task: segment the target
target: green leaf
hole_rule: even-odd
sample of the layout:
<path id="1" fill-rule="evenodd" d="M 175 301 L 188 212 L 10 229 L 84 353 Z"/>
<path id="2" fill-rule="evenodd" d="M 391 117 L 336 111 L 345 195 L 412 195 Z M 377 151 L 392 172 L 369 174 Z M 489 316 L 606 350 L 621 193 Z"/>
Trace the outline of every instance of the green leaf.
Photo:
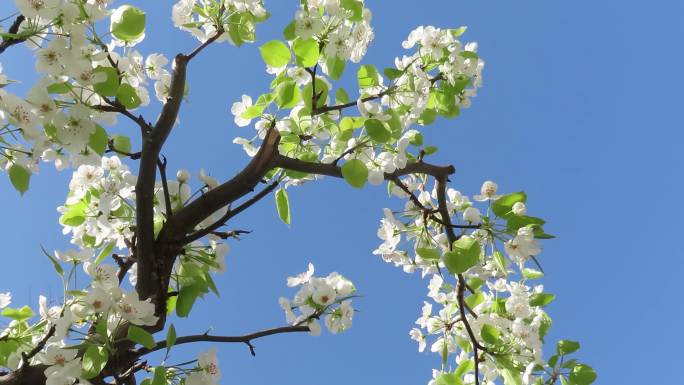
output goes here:
<path id="1" fill-rule="evenodd" d="M 465 303 L 471 308 L 473 308 L 480 304 L 484 301 L 484 297 L 483 293 L 479 292 L 476 292 L 476 293 L 465 298 Z"/>
<path id="2" fill-rule="evenodd" d="M 17 164 L 13 164 L 8 170 L 8 174 L 11 182 L 15 189 L 22 195 L 28 190 L 31 175 L 30 171 L 26 168 L 22 166 Z"/>
<path id="3" fill-rule="evenodd" d="M 545 222 L 543 219 L 524 215 L 518 216 L 514 215 L 507 218 L 507 230 L 512 233 L 513 232 L 517 232 L 517 230 L 528 225 L 541 226 L 545 224 Z"/>
<path id="4" fill-rule="evenodd" d="M 340 87 L 336 90 L 335 95 L 335 99 L 336 103 L 341 104 L 345 104 L 349 102 L 349 98 L 348 94 L 345 89 Z M 347 119 L 351 120 L 350 118 L 346 117 L 342 119 Z"/>
<path id="5" fill-rule="evenodd" d="M 364 65 L 359 68 L 357 74 L 358 82 L 360 88 L 366 88 L 375 86 L 379 85 L 378 76 L 379 75 L 377 69 L 374 65 Z"/>
<path id="6" fill-rule="evenodd" d="M 22 307 L 17 309 L 13 308 L 7 308 L 3 309 L 0 315 L 21 322 L 29 319 L 34 316 L 34 312 L 31 308 L 27 306 Z"/>
<path id="7" fill-rule="evenodd" d="M 294 41 L 293 46 L 293 50 L 295 54 L 295 58 L 298 65 L 302 67 L 311 67 L 317 64 L 320 53 L 319 52 L 319 46 L 317 41 L 312 38 L 306 39 L 301 39 L 301 38 Z"/>
<path id="8" fill-rule="evenodd" d="M 525 193 L 521 191 L 508 194 L 502 196 L 495 201 L 493 203 L 491 207 L 492 210 L 497 216 L 505 218 L 513 214 L 511 211 L 514 204 L 518 202 L 523 202 L 524 204 L 527 200 L 527 197 Z"/>
<path id="9" fill-rule="evenodd" d="M 423 126 L 431 124 L 436 119 L 437 115 L 437 111 L 435 109 L 427 108 L 429 109 L 425 109 L 418 119 L 418 124 L 423 125 Z"/>
<path id="10" fill-rule="evenodd" d="M 458 54 L 462 57 L 466 59 L 478 59 L 479 57 L 476 52 L 470 51 L 462 51 Z"/>
<path id="11" fill-rule="evenodd" d="M 201 292 L 197 286 L 194 285 L 182 286 L 177 298 L 176 307 L 176 314 L 180 317 L 187 317 L 191 310 L 197 297 L 198 297 Z"/>
<path id="12" fill-rule="evenodd" d="M 286 65 L 290 62 L 291 56 L 290 50 L 286 44 L 281 41 L 277 40 L 273 40 L 266 43 L 259 47 L 262 58 L 267 65 L 277 68 L 282 67 Z"/>
<path id="13" fill-rule="evenodd" d="M 485 323 L 482 327 L 480 334 L 483 340 L 488 343 L 495 345 L 501 342 L 500 338 L 501 334 L 500 331 L 493 326 Z"/>
<path id="14" fill-rule="evenodd" d="M 175 328 L 173 324 L 171 324 L 167 332 L 166 339 L 166 346 L 167 354 L 169 353 L 168 352 L 175 344 L 177 336 Z"/>
<path id="15" fill-rule="evenodd" d="M 458 37 L 462 35 L 466 32 L 467 28 L 467 26 L 461 26 L 461 27 L 454 29 L 450 29 L 451 34 L 455 37 Z"/>
<path id="16" fill-rule="evenodd" d="M 60 276 L 64 276 L 64 271 L 59 262 L 56 258 L 46 251 L 44 247 L 42 246 L 41 245 L 41 249 L 45 256 L 47 256 L 53 265 L 53 266 L 56 271 Z"/>
<path id="17" fill-rule="evenodd" d="M 521 374 L 517 370 L 508 368 L 505 368 L 500 370 L 500 374 L 502 375 L 504 382 L 505 385 L 522 385 L 522 381 Z"/>
<path id="18" fill-rule="evenodd" d="M 561 340 L 557 342 L 557 353 L 560 355 L 566 355 L 575 352 L 580 349 L 580 345 L 579 342 L 568 340 Z"/>
<path id="19" fill-rule="evenodd" d="M 424 138 L 422 134 L 420 133 L 415 133 L 411 138 L 409 142 L 412 145 L 417 146 L 421 146 L 424 142 Z"/>
<path id="20" fill-rule="evenodd" d="M 341 77 L 344 71 L 346 63 L 345 61 L 337 57 L 333 57 L 326 60 L 326 65 L 327 71 L 329 76 L 335 80 L 339 80 Z"/>
<path id="21" fill-rule="evenodd" d="M 82 372 L 81 377 L 84 379 L 91 379 L 97 376 L 105 366 L 109 358 L 109 354 L 106 348 L 101 346 L 90 345 L 86 350 L 82 358 Z"/>
<path id="22" fill-rule="evenodd" d="M 108 138 L 107 133 L 102 126 L 96 124 L 96 128 L 94 133 L 90 135 L 88 144 L 91 149 L 99 155 L 102 156 L 105 152 L 107 148 L 108 142 Z"/>
<path id="23" fill-rule="evenodd" d="M 78 226 L 84 222 L 86 217 L 85 211 L 87 207 L 86 203 L 82 201 L 72 205 L 66 206 L 68 210 L 61 216 L 59 220 L 60 224 L 73 227 Z"/>
<path id="24" fill-rule="evenodd" d="M 288 195 L 285 189 L 281 188 L 276 192 L 275 197 L 277 209 L 280 218 L 285 224 L 290 225 L 290 213 L 289 200 Z"/>
<path id="25" fill-rule="evenodd" d="M 150 333 L 143 329 L 134 325 L 128 326 L 127 339 L 131 341 L 141 345 L 149 349 L 151 349 L 156 346 L 154 338 Z"/>
<path id="26" fill-rule="evenodd" d="M 134 109 L 140 106 L 141 101 L 134 87 L 128 84 L 121 84 L 117 91 L 116 96 L 117 100 L 125 107 L 128 109 Z"/>
<path id="27" fill-rule="evenodd" d="M 102 248 L 100 252 L 96 258 L 94 262 L 95 265 L 99 265 L 112 251 L 114 249 L 115 243 L 116 242 L 109 242 Z"/>
<path id="28" fill-rule="evenodd" d="M 382 121 L 375 119 L 369 119 L 365 121 L 365 126 L 369 136 L 375 141 L 379 143 L 385 143 L 391 138 L 391 134 Z"/>
<path id="29" fill-rule="evenodd" d="M 151 385 L 166 385 L 167 381 L 166 380 L 166 368 L 163 366 L 159 366 L 154 368 L 154 374 L 153 379 L 151 383 Z"/>
<path id="30" fill-rule="evenodd" d="M 351 11 L 351 15 L 348 19 L 351 21 L 363 21 L 363 2 L 358 0 L 341 0 L 340 4 L 341 4 L 344 9 Z"/>
<path id="31" fill-rule="evenodd" d="M 477 264 L 479 260 L 481 249 L 480 245 L 475 238 L 468 236 L 464 236 L 453 243 L 452 250 L 444 254 L 444 263 L 451 274 L 461 274 Z"/>
<path id="32" fill-rule="evenodd" d="M 436 248 L 431 248 L 421 247 L 416 249 L 416 253 L 422 258 L 428 260 L 438 260 L 441 256 L 440 250 Z"/>
<path id="33" fill-rule="evenodd" d="M 131 153 L 131 145 L 130 138 L 126 136 L 120 135 L 116 135 L 112 137 L 112 141 L 113 147 L 115 150 L 126 154 Z"/>
<path id="34" fill-rule="evenodd" d="M 529 268 L 524 268 L 522 272 L 524 278 L 529 279 L 536 279 L 540 278 L 544 276 L 544 273 L 538 270 Z"/>
<path id="35" fill-rule="evenodd" d="M 462 385 L 462 382 L 460 376 L 455 373 L 443 373 L 434 381 L 435 385 Z"/>
<path id="36" fill-rule="evenodd" d="M 397 69 L 387 67 L 389 68 L 384 68 L 383 72 L 388 78 L 393 80 L 399 77 L 403 74 L 403 71 L 401 71 Z"/>
<path id="37" fill-rule="evenodd" d="M 93 85 L 95 92 L 103 96 L 116 96 L 119 86 L 119 77 L 116 69 L 111 67 L 107 67 L 99 66 L 92 72 L 97 73 L 101 73 L 105 74 L 106 78 L 103 82 L 97 83 Z"/>
<path id="38" fill-rule="evenodd" d="M 568 379 L 575 384 L 580 385 L 588 385 L 594 382 L 597 377 L 597 375 L 593 368 L 587 365 L 583 364 L 577 364 L 572 370 L 569 375 Z"/>
<path id="39" fill-rule="evenodd" d="M 278 107 L 283 108 L 291 108 L 295 106 L 301 99 L 301 92 L 295 81 L 286 81 L 278 85 L 276 89 L 276 98 L 275 100 Z"/>
<path id="40" fill-rule="evenodd" d="M 70 92 L 73 88 L 71 84 L 67 82 L 64 82 L 60 83 L 54 83 L 46 87 L 48 93 L 53 94 L 65 94 Z"/>
<path id="41" fill-rule="evenodd" d="M 555 295 L 547 293 L 540 293 L 533 295 L 530 300 L 530 305 L 533 306 L 539 306 L 543 307 L 549 304 L 554 300 L 555 300 Z"/>
<path id="42" fill-rule="evenodd" d="M 503 273 L 507 274 L 508 272 L 508 265 L 505 258 L 503 254 L 497 250 L 492 255 L 495 264 L 498 269 Z"/>
<path id="43" fill-rule="evenodd" d="M 458 367 L 454 372 L 454 374 L 460 377 L 469 372 L 473 371 L 474 369 L 474 364 L 473 360 L 467 360 L 461 362 Z"/>
<path id="44" fill-rule="evenodd" d="M 115 10 L 111 17 L 110 31 L 115 38 L 127 42 L 134 42 L 144 36 L 145 31 L 146 17 L 145 12 L 135 7 L 128 5 L 123 5 Z"/>
<path id="45" fill-rule="evenodd" d="M 296 22 L 293 20 L 287 25 L 283 31 L 283 36 L 286 40 L 291 41 L 295 39 L 296 37 L 295 30 L 295 26 Z"/>
<path id="46" fill-rule="evenodd" d="M 358 188 L 363 188 L 367 180 L 368 176 L 368 170 L 365 164 L 361 161 L 357 159 L 351 159 L 344 164 L 341 168 L 342 175 L 347 182 L 349 184 L 353 187 Z"/>

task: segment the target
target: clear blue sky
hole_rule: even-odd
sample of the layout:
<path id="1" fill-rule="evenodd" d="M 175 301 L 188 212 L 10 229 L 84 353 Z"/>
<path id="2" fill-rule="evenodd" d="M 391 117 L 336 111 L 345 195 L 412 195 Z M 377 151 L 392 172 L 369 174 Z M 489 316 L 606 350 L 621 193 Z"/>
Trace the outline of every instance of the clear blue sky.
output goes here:
<path id="1" fill-rule="evenodd" d="M 527 191 L 529 211 L 549 220 L 547 230 L 559 237 L 545 243 L 541 260 L 547 273 L 544 283 L 558 298 L 549 308 L 555 323 L 549 340 L 564 338 L 582 341 L 582 359 L 596 367 L 600 384 L 638 385 L 679 367 L 684 311 L 677 295 L 684 266 L 678 217 L 683 214 L 680 194 L 683 187 L 682 135 L 684 2 L 670 1 L 648 3 L 632 1 L 541 1 L 370 0 L 376 35 L 364 62 L 385 66 L 402 53 L 400 43 L 414 26 L 425 24 L 448 27 L 470 26 L 465 38 L 480 42 L 480 54 L 486 60 L 485 85 L 471 107 L 456 120 L 440 121 L 425 130 L 427 140 L 442 148 L 433 160 L 457 166 L 452 185 L 467 194 L 476 194 L 483 179 L 498 181 L 501 191 Z M 221 334 L 240 334 L 282 324 L 284 320 L 276 298 L 294 293 L 285 287 L 285 276 L 303 271 L 309 260 L 322 272 L 338 271 L 353 279 L 363 296 L 354 302 L 359 312 L 350 331 L 338 336 L 283 335 L 256 341 L 256 359 L 240 344 L 219 347 L 225 384 L 424 384 L 439 361 L 433 354 L 420 354 L 408 335 L 424 297 L 426 281 L 405 274 L 370 254 L 378 242 L 375 233 L 383 208 L 389 204 L 384 188 L 353 190 L 342 181 L 332 179 L 291 190 L 292 228 L 279 223 L 272 198 L 266 199 L 236 221 L 234 227 L 255 231 L 232 245 L 226 274 L 218 279 L 222 299 L 210 298 L 196 307 L 193 320 L 175 321 L 180 333 L 200 332 L 212 327 Z M 257 51 L 258 43 L 237 49 L 226 45 L 213 46 L 192 65 L 190 102 L 184 105 L 180 122 L 166 148 L 170 170 L 206 168 L 221 180 L 233 176 L 248 159 L 230 140 L 245 131 L 234 126 L 228 107 L 244 93 L 256 96 L 267 89 L 269 80 Z M 15 304 L 37 304 L 38 293 L 59 294 L 57 280 L 39 250 L 65 247 L 55 207 L 63 202 L 70 176 L 46 166 L 22 199 L 5 180 L 0 182 L 3 219 L 0 291 L 13 291 Z M 196 45 L 188 35 L 174 28 L 170 20 L 171 1 L 130 1 L 149 12 L 148 40 L 138 48 L 146 54 L 157 50 L 171 56 Z M 277 38 L 294 11 L 297 0 L 266 0 L 273 18 L 258 28 L 259 43 Z M 9 77 L 29 80 L 33 62 L 25 47 L 13 47 L 0 58 Z M 0 15 L 9 15 L 10 1 L 1 2 Z M 137 132 L 123 124 L 122 131 Z"/>

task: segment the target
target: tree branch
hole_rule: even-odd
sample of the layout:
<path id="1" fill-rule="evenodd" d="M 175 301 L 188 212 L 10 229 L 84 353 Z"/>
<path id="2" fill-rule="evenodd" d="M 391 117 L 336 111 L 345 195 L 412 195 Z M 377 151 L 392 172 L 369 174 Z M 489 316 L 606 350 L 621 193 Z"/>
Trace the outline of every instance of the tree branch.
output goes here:
<path id="1" fill-rule="evenodd" d="M 13 45 L 15 45 L 25 41 L 25 38 L 8 38 L 3 40 L 0 44 L 0 55 L 8 48 Z M 6 33 L 13 34 L 17 34 L 18 31 L 21 24 L 25 19 L 24 15 L 19 15 L 12 24 Z"/>
<path id="2" fill-rule="evenodd" d="M 242 203 L 241 205 L 234 209 L 229 209 L 221 218 L 211 225 L 205 228 L 199 230 L 178 241 L 180 243 L 184 245 L 191 243 L 209 234 L 213 233 L 230 219 L 242 212 L 263 198 L 271 192 L 277 187 L 279 182 L 275 181 L 248 200 Z"/>
<path id="3" fill-rule="evenodd" d="M 177 345 L 196 342 L 212 342 L 235 343 L 244 343 L 248 345 L 253 355 L 254 355 L 253 348 L 250 341 L 260 338 L 277 334 L 301 332 L 306 332 L 310 331 L 309 326 L 285 326 L 261 331 L 241 336 L 216 336 L 205 334 L 185 336 L 177 338 L 174 346 Z M 156 346 L 150 349 L 146 348 L 139 349 L 136 353 L 139 356 L 163 349 L 167 347 L 166 341 L 158 341 Z"/>

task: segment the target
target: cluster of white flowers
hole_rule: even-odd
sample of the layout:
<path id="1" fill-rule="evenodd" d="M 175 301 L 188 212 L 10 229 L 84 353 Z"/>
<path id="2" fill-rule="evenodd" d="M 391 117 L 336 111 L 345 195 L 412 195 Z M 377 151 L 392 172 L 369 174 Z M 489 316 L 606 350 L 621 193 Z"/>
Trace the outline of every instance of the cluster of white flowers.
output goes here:
<path id="1" fill-rule="evenodd" d="M 134 194 L 136 178 L 129 170 L 127 165 L 123 164 L 118 157 L 102 157 L 100 165 L 82 165 L 74 172 L 69 186 L 70 190 L 64 206 L 59 206 L 58 211 L 63 214 L 59 221 L 63 226 L 63 234 L 71 234 L 72 238 L 71 242 L 83 248 L 94 248 L 110 242 L 122 249 L 128 246 L 126 242 L 131 239 L 133 234 L 131 228 L 135 221 L 134 206 L 135 198 Z M 63 255 L 65 259 L 79 259 L 77 255 Z"/>
<path id="2" fill-rule="evenodd" d="M 444 274 L 448 267 L 445 260 L 450 248 L 442 223 L 428 215 L 438 209 L 436 186 L 431 192 L 425 190 L 425 180 L 407 176 L 401 180 L 407 191 L 395 185 L 391 193 L 403 198 L 409 197 L 407 190 L 417 199 L 422 207 L 417 206 L 413 199 L 408 199 L 403 211 L 395 213 L 386 208 L 377 236 L 384 242 L 373 252 L 409 273 L 421 269 L 423 277 L 429 276 L 428 295 L 432 302 L 424 302 L 422 313 L 416 322 L 419 327 L 410 331 L 410 337 L 418 343 L 421 353 L 430 344 L 430 351 L 439 354 L 446 360 L 448 355 L 455 354 L 455 366 L 464 365 L 472 357 L 471 338 L 464 321 L 468 322 L 479 343 L 498 350 L 504 345 L 507 352 L 520 357 L 524 365 L 544 365 L 542 354 L 542 340 L 548 326 L 548 318 L 542 308 L 552 296 L 543 292 L 543 285 L 527 286 L 526 281 L 541 275 L 541 272 L 525 267 L 525 263 L 541 251 L 533 226 L 525 225 L 513 230 L 509 224 L 528 218 L 521 193 L 510 195 L 497 195 L 498 185 L 490 180 L 483 183 L 480 194 L 474 196 L 473 201 L 456 190 L 447 189 L 447 211 L 457 227 L 462 225 L 461 237 L 476 240 L 478 261 L 462 273 L 469 285 L 470 295 L 464 298 L 466 309 L 461 309 L 456 284 L 447 282 L 455 276 Z M 486 383 L 493 383 L 501 375 L 493 355 L 483 355 L 478 368 Z M 501 248 L 501 242 L 510 260 L 518 265 L 519 282 L 512 279 L 506 257 L 497 250 Z M 473 205 L 482 202 L 490 205 L 486 217 Z M 474 382 L 474 374 L 463 371 L 461 380 L 465 383 Z M 448 368 L 444 367 L 435 374 L 431 384 Z M 501 227 L 496 220 L 510 221 L 508 226 Z M 438 311 L 433 312 L 433 303 L 440 307 Z M 483 335 L 494 336 L 484 340 Z M 429 335 L 435 339 L 429 342 Z"/>
<path id="3" fill-rule="evenodd" d="M 262 0 L 180 0 L 172 7 L 172 19 L 175 26 L 190 33 L 201 42 L 205 41 L 215 36 L 220 28 L 224 32 L 215 40 L 219 42 L 227 41 L 235 46 L 247 42 L 254 41 L 254 33 L 255 23 L 264 20 L 268 16 Z"/>
<path id="4" fill-rule="evenodd" d="M 314 265 L 309 263 L 308 270 L 294 277 L 289 277 L 287 281 L 287 287 L 301 287 L 292 300 L 282 297 L 279 300 L 280 305 L 285 312 L 286 320 L 291 325 L 304 325 L 308 326 L 312 335 L 319 335 L 322 330 L 317 320 L 325 315 L 324 322 L 329 331 L 335 334 L 346 330 L 351 327 L 354 310 L 351 304 L 351 299 L 356 294 L 356 289 L 350 281 L 336 272 L 330 274 L 324 278 L 314 277 Z"/>
<path id="5" fill-rule="evenodd" d="M 130 110 L 150 104 L 148 85 L 152 81 L 157 100 L 166 103 L 171 76 L 166 67 L 169 61 L 164 55 L 153 53 L 145 57 L 139 52 L 129 48 L 137 42 L 118 40 L 115 33 L 107 43 L 96 31 L 95 23 L 112 14 L 108 8 L 110 0 L 87 1 L 45 0 L 14 0 L 17 8 L 25 18 L 18 31 L 30 37 L 25 41 L 34 51 L 37 71 L 43 75 L 24 97 L 14 94 L 6 87 L 10 82 L 0 66 L 0 137 L 5 144 L 0 162 L 0 167 L 8 171 L 16 165 L 30 173 L 37 172 L 39 160 L 54 163 L 57 169 L 95 163 L 107 148 L 108 136 L 103 127 L 115 124 L 117 116 L 110 108 L 115 101 Z M 125 6 L 114 11 L 113 18 L 130 7 Z M 116 49 L 125 44 L 127 49 L 122 53 Z"/>

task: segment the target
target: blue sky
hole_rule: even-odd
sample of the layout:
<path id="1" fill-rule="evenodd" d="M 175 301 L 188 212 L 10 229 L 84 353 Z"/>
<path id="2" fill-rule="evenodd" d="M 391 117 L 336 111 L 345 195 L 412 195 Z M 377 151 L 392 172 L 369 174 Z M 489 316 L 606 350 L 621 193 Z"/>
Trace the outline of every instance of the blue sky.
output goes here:
<path id="1" fill-rule="evenodd" d="M 677 216 L 684 214 L 679 196 L 683 183 L 681 112 L 684 56 L 680 37 L 684 35 L 684 2 L 591 1 L 556 2 L 544 1 L 366 0 L 373 12 L 376 38 L 363 62 L 387 67 L 402 50 L 400 44 L 411 29 L 420 24 L 448 27 L 469 26 L 465 39 L 479 41 L 481 56 L 486 60 L 485 85 L 471 107 L 455 120 L 441 120 L 425 130 L 426 140 L 441 147 L 433 162 L 454 164 L 457 169 L 452 185 L 466 194 L 475 194 L 484 179 L 498 181 L 501 191 L 525 190 L 529 194 L 528 211 L 548 219 L 547 230 L 559 237 L 545 243 L 541 261 L 546 271 L 545 288 L 558 296 L 549 309 L 555 323 L 549 341 L 564 338 L 582 341 L 581 358 L 599 371 L 599 384 L 642 384 L 658 370 L 677 368 L 684 311 L 676 296 L 684 266 Z M 420 354 L 407 334 L 419 312 L 427 282 L 405 274 L 370 254 L 378 243 L 375 233 L 383 208 L 398 202 L 388 200 L 384 188 L 353 190 L 337 179 L 291 189 L 292 227 L 279 223 L 272 198 L 266 199 L 236 220 L 234 227 L 255 231 L 232 245 L 227 272 L 217 280 L 223 296 L 197 304 L 193 320 L 174 321 L 180 334 L 201 332 L 211 327 L 220 334 L 240 334 L 280 325 L 285 321 L 276 298 L 294 294 L 285 287 L 285 277 L 304 270 L 310 260 L 321 274 L 336 270 L 353 279 L 363 296 L 354 302 L 359 310 L 351 330 L 339 336 L 284 335 L 256 341 L 256 359 L 241 345 L 219 346 L 225 383 L 264 384 L 426 383 L 438 361 L 435 355 Z M 227 45 L 211 46 L 190 68 L 191 95 L 164 152 L 169 158 L 169 169 L 187 168 L 195 172 L 203 167 L 222 180 L 234 175 L 248 159 L 230 140 L 245 131 L 233 125 L 228 106 L 244 92 L 255 96 L 266 90 L 271 79 L 264 73 L 257 45 L 277 37 L 294 13 L 297 0 L 266 0 L 273 17 L 258 29 L 259 43 L 237 49 Z M 0 181 L 3 219 L 0 291 L 13 291 L 15 304 L 36 304 L 40 292 L 59 296 L 58 282 L 39 248 L 56 249 L 66 246 L 55 207 L 63 202 L 70 175 L 45 167 L 22 199 L 6 181 Z M 188 51 L 196 42 L 170 24 L 170 1 L 130 1 L 148 11 L 148 39 L 139 48 L 143 53 Z M 24 47 L 14 47 L 0 57 L 9 77 L 30 80 L 33 59 Z M 10 14 L 10 2 L 1 2 L 0 16 Z M 342 83 L 354 90 L 349 76 Z M 121 132 L 137 132 L 121 124 Z M 157 111 L 145 112 L 152 119 Z"/>

